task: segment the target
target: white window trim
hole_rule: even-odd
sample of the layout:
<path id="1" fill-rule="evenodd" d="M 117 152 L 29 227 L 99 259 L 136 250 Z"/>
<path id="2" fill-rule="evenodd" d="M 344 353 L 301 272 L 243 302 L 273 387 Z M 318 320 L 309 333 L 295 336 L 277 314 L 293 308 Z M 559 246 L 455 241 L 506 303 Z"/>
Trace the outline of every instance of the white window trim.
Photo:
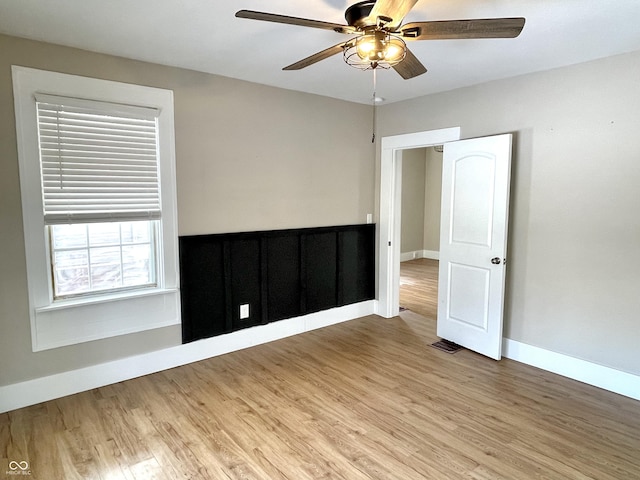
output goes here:
<path id="1" fill-rule="evenodd" d="M 14 98 L 27 269 L 29 305 L 33 351 L 37 351 L 172 325 L 180 324 L 180 315 L 175 157 L 173 91 L 168 90 L 46 71 L 12 65 Z M 161 222 L 162 242 L 159 246 L 159 284 L 157 288 L 57 302 L 52 302 L 48 252 L 43 215 L 35 95 L 37 93 L 74 97 L 153 108 L 160 112 L 158 119 L 162 218 Z"/>

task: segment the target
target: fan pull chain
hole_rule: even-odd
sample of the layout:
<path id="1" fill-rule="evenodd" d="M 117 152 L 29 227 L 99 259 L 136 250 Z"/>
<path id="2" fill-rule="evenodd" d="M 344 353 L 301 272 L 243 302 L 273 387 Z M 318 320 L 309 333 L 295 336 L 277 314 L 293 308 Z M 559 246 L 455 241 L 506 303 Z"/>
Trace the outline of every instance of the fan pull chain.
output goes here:
<path id="1" fill-rule="evenodd" d="M 373 109 L 372 134 L 372 138 L 371 142 L 375 144 L 376 128 L 376 89 L 377 83 L 376 70 L 374 67 L 373 72 L 373 90 L 372 103 Z"/>

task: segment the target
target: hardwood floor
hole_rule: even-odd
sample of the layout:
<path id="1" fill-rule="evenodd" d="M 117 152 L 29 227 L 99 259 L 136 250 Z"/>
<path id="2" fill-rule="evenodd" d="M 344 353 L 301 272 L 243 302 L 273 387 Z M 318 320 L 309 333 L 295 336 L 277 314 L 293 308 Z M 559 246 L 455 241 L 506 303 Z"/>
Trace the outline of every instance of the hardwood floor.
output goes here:
<path id="1" fill-rule="evenodd" d="M 371 316 L 181 367 L 0 415 L 0 479 L 9 469 L 9 462 L 28 462 L 32 478 L 43 479 L 292 479 L 510 479 L 640 479 L 640 402 L 505 359 L 497 363 L 466 350 L 451 356 L 428 346 L 435 340 L 434 321 L 409 311 L 389 320 Z"/>
<path id="2" fill-rule="evenodd" d="M 400 306 L 431 319 L 437 319 L 437 313 L 438 270 L 439 264 L 438 260 L 421 258 L 400 263 Z"/>

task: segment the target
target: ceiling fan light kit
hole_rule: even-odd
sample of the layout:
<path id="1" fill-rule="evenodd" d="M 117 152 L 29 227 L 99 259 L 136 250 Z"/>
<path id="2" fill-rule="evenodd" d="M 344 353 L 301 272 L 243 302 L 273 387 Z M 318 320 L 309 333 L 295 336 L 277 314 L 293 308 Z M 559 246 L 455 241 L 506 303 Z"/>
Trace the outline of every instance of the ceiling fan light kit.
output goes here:
<path id="1" fill-rule="evenodd" d="M 349 65 L 364 70 L 380 68 L 392 68 L 406 80 L 426 73 L 427 69 L 407 47 L 405 41 L 493 38 L 513 38 L 518 36 L 524 27 L 525 19 L 521 17 L 465 20 L 456 20 L 413 22 L 402 26 L 402 21 L 418 0 L 369 0 L 356 3 L 347 8 L 345 12 L 346 25 L 303 18 L 246 10 L 239 10 L 235 17 L 330 30 L 355 37 L 321 51 L 284 68 L 284 70 L 299 70 L 342 52 L 344 61 Z"/>
<path id="2" fill-rule="evenodd" d="M 399 63 L 405 58 L 407 49 L 405 42 L 399 37 L 388 32 L 373 29 L 368 32 L 358 37 L 352 42 L 347 42 L 343 50 L 343 57 L 345 62 L 350 66 L 364 70 L 379 68 L 388 69 Z"/>

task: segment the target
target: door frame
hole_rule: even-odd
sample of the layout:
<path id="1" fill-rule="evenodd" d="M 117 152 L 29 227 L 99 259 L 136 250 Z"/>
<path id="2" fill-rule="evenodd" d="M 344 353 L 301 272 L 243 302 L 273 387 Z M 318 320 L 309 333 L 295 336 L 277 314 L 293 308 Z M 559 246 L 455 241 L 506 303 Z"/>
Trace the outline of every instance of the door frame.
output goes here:
<path id="1" fill-rule="evenodd" d="M 378 301 L 377 314 L 388 319 L 399 314 L 399 299 L 401 216 L 401 196 L 402 150 L 439 145 L 452 141 L 460 140 L 460 126 L 441 129 L 383 137 L 381 141 L 380 200 L 379 224 L 378 229 Z"/>

